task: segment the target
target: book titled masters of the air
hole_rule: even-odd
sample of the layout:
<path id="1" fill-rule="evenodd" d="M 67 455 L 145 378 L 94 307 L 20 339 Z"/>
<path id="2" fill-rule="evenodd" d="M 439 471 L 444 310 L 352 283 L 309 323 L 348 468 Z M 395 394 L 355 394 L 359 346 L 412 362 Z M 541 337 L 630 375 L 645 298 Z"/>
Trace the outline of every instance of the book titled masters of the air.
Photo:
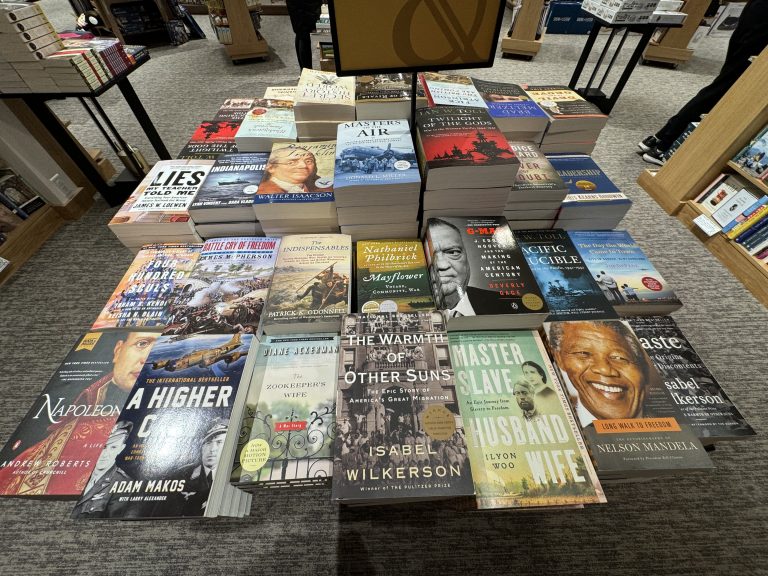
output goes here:
<path id="1" fill-rule="evenodd" d="M 466 440 L 457 402 L 445 323 L 441 312 L 352 314 L 345 317 L 342 331 L 336 406 L 337 436 L 334 448 L 333 500 L 342 503 L 373 504 L 469 496 L 474 493 Z"/>
<path id="2" fill-rule="evenodd" d="M 335 405 L 339 343 L 339 335 L 329 334 L 279 336 L 265 337 L 258 349 L 258 355 L 240 426 L 240 432 L 232 470 L 231 483 L 243 489 L 305 485 L 322 485 L 330 480 L 332 472 L 332 445 L 335 438 Z"/>
<path id="3" fill-rule="evenodd" d="M 579 505 L 606 501 L 577 426 L 538 333 L 531 331 L 454 332 L 450 334 L 451 356 L 456 374 L 456 391 L 465 428 L 478 509 Z"/>
<path id="4" fill-rule="evenodd" d="M 18 427 L 8 439 L 0 454 L 0 495 L 28 497 L 77 497 L 83 492 L 93 469 L 106 469 L 107 463 L 100 456 L 111 431 L 158 334 L 121 331 L 89 332 L 82 336 L 57 369 Z"/>

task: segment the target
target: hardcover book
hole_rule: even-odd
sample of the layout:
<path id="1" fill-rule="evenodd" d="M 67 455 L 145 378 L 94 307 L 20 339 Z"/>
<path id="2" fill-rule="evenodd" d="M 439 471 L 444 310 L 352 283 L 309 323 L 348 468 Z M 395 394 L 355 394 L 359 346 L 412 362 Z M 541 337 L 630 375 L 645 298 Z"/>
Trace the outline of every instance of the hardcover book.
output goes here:
<path id="1" fill-rule="evenodd" d="M 246 369 L 252 335 L 197 335 L 184 339 L 162 336 L 155 344 L 110 435 L 107 448 L 112 463 L 103 471 L 96 470 L 72 514 L 72 518 L 107 518 L 116 519 L 210 517 L 222 514 L 235 515 L 224 506 L 226 493 L 235 489 L 229 486 L 229 469 L 238 428 L 229 424 L 235 410 L 239 422 L 238 402 L 243 402 L 246 383 L 240 381 Z"/>
<path id="2" fill-rule="evenodd" d="M 341 339 L 336 408 L 337 435 L 334 448 L 333 500 L 342 503 L 375 504 L 402 501 L 472 496 L 474 491 L 464 428 L 460 417 L 444 319 L 440 312 L 352 314 L 345 317 Z"/>
<path id="3" fill-rule="evenodd" d="M 296 86 L 286 86 L 282 87 L 267 87 L 263 96 L 264 99 L 289 100 L 294 101 L 297 88 Z"/>
<path id="4" fill-rule="evenodd" d="M 253 214 L 252 205 L 265 170 L 268 153 L 251 153 L 225 154 L 218 157 L 190 206 L 190 215 L 195 222 L 219 222 L 227 220 L 229 213 L 236 214 L 244 211 L 245 215 Z"/>
<path id="5" fill-rule="evenodd" d="M 568 192 L 568 188 L 562 178 L 544 154 L 533 144 L 529 142 L 513 142 L 508 143 L 520 162 L 516 180 L 513 184 L 510 199 L 514 198 L 531 201 L 538 200 L 561 200 L 565 198 Z"/>
<path id="6" fill-rule="evenodd" d="M 294 97 L 296 121 L 336 120 L 341 121 L 353 121 L 355 117 L 355 77 L 339 77 L 333 73 L 314 70 L 305 68 L 302 72 Z"/>
<path id="7" fill-rule="evenodd" d="M 225 334 L 231 333 L 258 334 L 262 316 L 272 279 L 280 239 L 265 237 L 213 238 L 205 242 L 184 290 L 175 294 L 170 307 L 170 318 L 164 334 L 183 335 L 202 333 Z"/>
<path id="8" fill-rule="evenodd" d="M 586 100 L 573 90 L 566 86 L 554 85 L 541 85 L 535 86 L 525 85 L 524 90 L 553 120 L 564 119 L 580 119 L 591 118 L 598 119 L 603 125 L 608 117 L 594 104 Z"/>
<path id="9" fill-rule="evenodd" d="M 668 314 L 681 307 L 681 303 L 670 286 L 652 264 L 628 232 L 619 230 L 612 231 L 569 231 L 569 236 L 590 272 L 618 314 L 623 315 L 633 315 Z"/>
<path id="10" fill-rule="evenodd" d="M 755 432 L 735 406 L 672 318 L 668 316 L 631 317 L 627 321 L 663 379 L 664 385 L 681 413 L 682 418 L 704 444 L 725 440 L 739 439 L 754 436 Z"/>
<path id="11" fill-rule="evenodd" d="M 438 308 L 447 311 L 450 329 L 536 329 L 548 314 L 548 309 L 518 242 L 503 217 L 442 217 L 428 219 L 424 244 L 434 297 Z"/>
<path id="12" fill-rule="evenodd" d="M 456 393 L 467 438 L 467 446 L 476 493 L 477 507 L 481 509 L 559 506 L 572 506 L 605 502 L 605 497 L 574 418 L 539 336 L 535 331 L 485 332 L 459 332 L 449 334 L 451 356 L 456 374 Z"/>
<path id="13" fill-rule="evenodd" d="M 148 244 L 140 250 L 92 326 L 94 330 L 109 328 L 142 328 L 163 329 L 171 320 L 171 302 L 191 286 L 190 276 L 201 250 L 200 244 Z"/>
<path id="14" fill-rule="evenodd" d="M 533 138 L 537 143 L 548 126 L 549 120 L 547 115 L 537 103 L 518 85 L 509 83 L 493 82 L 472 78 L 472 82 L 486 105 L 491 116 L 505 133 L 510 132 L 516 133 L 527 132 L 537 136 Z"/>
<path id="15" fill-rule="evenodd" d="M 434 303 L 431 292 L 422 243 L 418 240 L 362 240 L 357 242 L 356 255 L 357 311 L 366 313 L 379 312 L 412 312 L 434 308 Z"/>
<path id="16" fill-rule="evenodd" d="M 633 477 L 709 469 L 713 467 L 700 441 L 680 416 L 659 375 L 640 343 L 626 324 L 618 320 L 545 323 L 545 328 L 551 352 L 593 460 L 600 477 Z"/>
<path id="17" fill-rule="evenodd" d="M 342 315 L 350 311 L 350 286 L 352 249 L 350 236 L 341 234 L 284 235 L 281 242 L 270 293 L 266 308 L 264 331 L 269 334 L 313 332 L 333 332 L 338 330 Z"/>
<path id="18" fill-rule="evenodd" d="M 518 230 L 514 233 L 544 297 L 550 311 L 546 321 L 616 319 L 617 315 L 600 286 L 595 280 L 570 239 L 565 230 L 552 229 L 550 230 Z"/>
<path id="19" fill-rule="evenodd" d="M 416 155 L 409 125 L 407 120 L 367 120 L 339 124 L 336 149 L 334 185 L 335 190 L 342 188 L 357 186 L 408 185 L 416 191 L 421 183 Z"/>
<path id="20" fill-rule="evenodd" d="M 480 95 L 469 77 L 457 74 L 445 74 L 434 72 L 426 72 L 418 74 L 424 87 L 430 108 L 441 105 L 487 108 L 487 104 Z"/>
<path id="21" fill-rule="evenodd" d="M 377 75 L 364 75 L 356 77 L 356 116 L 358 120 L 371 120 L 405 118 L 410 115 L 411 87 L 410 75 L 402 74 L 379 74 Z"/>
<path id="22" fill-rule="evenodd" d="M 254 99 L 252 98 L 228 98 L 219 109 L 213 120 L 215 121 L 234 122 L 242 122 L 253 105 Z"/>
<path id="23" fill-rule="evenodd" d="M 264 205 L 275 204 L 300 204 L 304 203 L 333 202 L 334 166 L 336 142 L 304 142 L 300 143 L 274 143 L 268 161 L 268 168 L 254 200 L 257 216 Z"/>
<path id="24" fill-rule="evenodd" d="M 339 336 L 331 334 L 280 336 L 266 337 L 261 343 L 240 426 L 240 433 L 231 475 L 231 483 L 243 489 L 327 484 L 332 474 L 332 447 L 335 435 L 335 409 L 339 344 Z"/>
<path id="25" fill-rule="evenodd" d="M 66 357 L 0 452 L 0 495 L 31 497 L 78 497 L 85 489 L 92 471 L 105 468 L 106 463 L 100 456 L 113 426 L 158 335 L 152 333 L 114 331 L 110 332 L 92 332 L 82 336 Z"/>

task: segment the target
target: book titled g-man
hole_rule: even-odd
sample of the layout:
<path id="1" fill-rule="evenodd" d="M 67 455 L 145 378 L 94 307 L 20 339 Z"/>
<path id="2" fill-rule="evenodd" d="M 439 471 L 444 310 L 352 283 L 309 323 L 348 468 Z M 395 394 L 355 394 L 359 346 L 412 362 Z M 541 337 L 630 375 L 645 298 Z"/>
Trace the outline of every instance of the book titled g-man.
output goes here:
<path id="1" fill-rule="evenodd" d="M 249 510 L 250 498 L 229 485 L 229 464 L 233 455 L 238 427 L 229 423 L 239 421 L 247 385 L 239 386 L 244 372 L 251 371 L 253 355 L 249 353 L 252 335 L 211 335 L 205 334 L 181 339 L 171 336 L 161 336 L 147 359 L 87 484 L 72 514 L 74 518 L 106 518 L 121 519 L 241 516 Z"/>

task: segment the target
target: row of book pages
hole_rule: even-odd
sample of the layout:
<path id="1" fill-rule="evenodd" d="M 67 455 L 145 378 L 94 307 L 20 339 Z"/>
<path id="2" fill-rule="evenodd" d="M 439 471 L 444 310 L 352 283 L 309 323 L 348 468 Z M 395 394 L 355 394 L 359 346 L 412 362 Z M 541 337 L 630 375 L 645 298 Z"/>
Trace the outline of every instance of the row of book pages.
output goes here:
<path id="1" fill-rule="evenodd" d="M 747 438 L 755 434 L 668 313 L 682 304 L 630 235 L 622 231 L 511 230 L 503 217 L 442 217 L 426 222 L 424 239 L 352 241 L 348 235 L 328 234 L 219 238 L 201 244 L 156 244 L 141 249 L 88 333 L 80 338 L 0 453 L 0 493 L 7 496 L 74 498 L 73 518 L 173 518 L 247 515 L 254 497 L 269 498 L 269 491 L 330 484 L 333 502 L 358 505 L 441 499 L 456 509 L 579 507 L 606 502 L 601 482 L 630 480 L 712 469 L 708 452 L 715 442 Z"/>
<path id="2" fill-rule="evenodd" d="M 299 87 L 268 87 L 264 99 L 234 98 L 227 100 L 214 119 L 200 124 L 176 161 L 159 161 L 109 224 L 124 245 L 135 251 L 146 242 L 193 241 L 228 235 L 270 235 L 342 232 L 357 240 L 391 237 L 409 238 L 421 235 L 418 223 L 439 216 L 504 216 L 513 229 L 551 228 L 574 229 L 613 229 L 632 204 L 579 146 L 580 138 L 596 139 L 606 118 L 568 88 L 541 88 L 551 106 L 559 106 L 559 115 L 545 113 L 527 92 L 513 84 L 488 83 L 459 76 L 467 83 L 424 80 L 430 105 L 417 109 L 415 136 L 403 111 L 382 96 L 381 119 L 355 120 L 354 97 L 345 122 L 334 99 L 324 95 L 327 90 L 344 91 L 352 79 L 327 74 L 317 103 L 301 105 L 300 94 L 312 94 L 320 73 L 305 69 Z M 317 137 L 301 138 L 304 123 L 321 124 Z M 258 141 L 240 138 L 242 131 L 262 131 Z M 358 77 L 358 98 L 360 82 L 384 82 L 390 77 Z M 584 137 L 584 122 L 593 122 L 593 126 Z M 306 117 L 325 120 L 298 120 L 300 109 Z M 453 97 L 461 90 L 475 96 Z M 554 145 L 559 153 L 543 154 Z M 459 87 L 439 91 L 442 84 Z"/>

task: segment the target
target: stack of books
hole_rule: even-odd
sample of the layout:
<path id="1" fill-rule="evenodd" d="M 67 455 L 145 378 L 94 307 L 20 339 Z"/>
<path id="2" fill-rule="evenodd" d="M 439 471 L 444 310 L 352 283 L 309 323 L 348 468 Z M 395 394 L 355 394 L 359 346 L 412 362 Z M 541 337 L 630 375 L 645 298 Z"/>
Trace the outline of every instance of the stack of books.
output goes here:
<path id="1" fill-rule="evenodd" d="M 425 221 L 431 217 L 448 216 L 500 216 L 505 209 L 510 192 L 518 171 L 519 163 L 508 142 L 486 110 L 478 107 L 441 106 L 419 109 L 416 113 L 418 155 L 425 186 L 423 201 L 423 216 Z"/>
<path id="2" fill-rule="evenodd" d="M 275 143 L 267 161 L 264 174 L 255 197 L 253 208 L 265 234 L 272 236 L 281 236 L 287 234 L 332 233 L 339 232 L 334 192 L 334 170 L 336 145 L 334 141 L 303 143 Z"/>
<path id="3" fill-rule="evenodd" d="M 101 62 L 102 66 L 108 73 L 111 79 L 128 70 L 133 64 L 125 51 L 122 43 L 115 39 L 94 38 L 85 40 L 79 39 L 65 39 L 63 42 L 65 50 L 75 50 L 82 49 L 89 50 L 91 55 L 95 56 Z"/>
<path id="4" fill-rule="evenodd" d="M 678 17 L 662 18 L 664 12 L 658 17 L 652 19 L 660 0 L 586 0 L 582 5 L 583 10 L 600 18 L 606 22 L 616 24 L 620 23 L 627 24 L 668 23 L 682 23 Z"/>
<path id="5" fill-rule="evenodd" d="M 552 228 L 558 216 L 562 204 L 568 193 L 569 189 L 547 158 L 532 142 L 511 141 L 510 145 L 520 163 L 517 178 L 509 195 L 503 214 L 513 230 Z"/>
<path id="6" fill-rule="evenodd" d="M 274 143 L 279 142 L 296 142 L 297 134 L 292 100 L 264 99 L 254 100 L 244 116 L 235 135 L 235 142 L 239 152 L 270 152 Z"/>
<path id="7" fill-rule="evenodd" d="M 556 153 L 574 153 L 591 154 L 602 129 L 608 120 L 608 116 L 602 113 L 598 107 L 582 98 L 579 94 L 565 86 L 549 85 L 530 86 L 526 84 L 525 90 L 530 97 L 542 107 L 549 117 L 550 124 L 541 142 L 541 149 L 545 154 Z"/>
<path id="8" fill-rule="evenodd" d="M 519 85 L 508 83 L 485 81 L 473 77 L 472 82 L 487 106 L 489 113 L 509 141 L 518 141 L 540 143 L 549 125 L 549 117 L 539 105 L 531 99 Z"/>
<path id="9" fill-rule="evenodd" d="M 197 234 L 188 209 L 214 164 L 213 160 L 164 160 L 156 164 L 110 221 L 109 227 L 123 244 L 136 253 L 147 242 L 199 242 L 203 239 Z"/>
<path id="10" fill-rule="evenodd" d="M 417 160 L 407 120 L 367 120 L 339 124 L 336 150 L 334 188 L 337 214 L 341 232 L 352 236 L 353 241 L 377 238 L 412 238 L 418 235 L 419 194 L 421 182 Z"/>
<path id="11" fill-rule="evenodd" d="M 410 118 L 411 90 L 411 80 L 409 74 L 381 74 L 379 75 L 365 75 L 356 77 L 355 105 L 356 111 L 356 119 L 361 120 L 381 120 L 405 118 Z"/>
<path id="12" fill-rule="evenodd" d="M 302 142 L 324 141 L 336 139 L 338 123 L 355 121 L 355 77 L 337 77 L 334 73 L 303 69 L 294 98 L 294 110 L 298 139 Z"/>
<path id="13" fill-rule="evenodd" d="M 239 152 L 234 139 L 240 125 L 240 121 L 217 120 L 203 121 L 196 129 L 188 142 L 176 158 L 183 159 L 203 159 L 214 160 L 221 154 Z"/>
<path id="14" fill-rule="evenodd" d="M 589 155 L 575 154 L 573 155 L 555 155 L 547 156 L 550 162 L 567 186 L 569 190 L 556 219 L 555 227 L 570 230 L 608 230 L 616 227 L 633 204 L 605 174 Z"/>

